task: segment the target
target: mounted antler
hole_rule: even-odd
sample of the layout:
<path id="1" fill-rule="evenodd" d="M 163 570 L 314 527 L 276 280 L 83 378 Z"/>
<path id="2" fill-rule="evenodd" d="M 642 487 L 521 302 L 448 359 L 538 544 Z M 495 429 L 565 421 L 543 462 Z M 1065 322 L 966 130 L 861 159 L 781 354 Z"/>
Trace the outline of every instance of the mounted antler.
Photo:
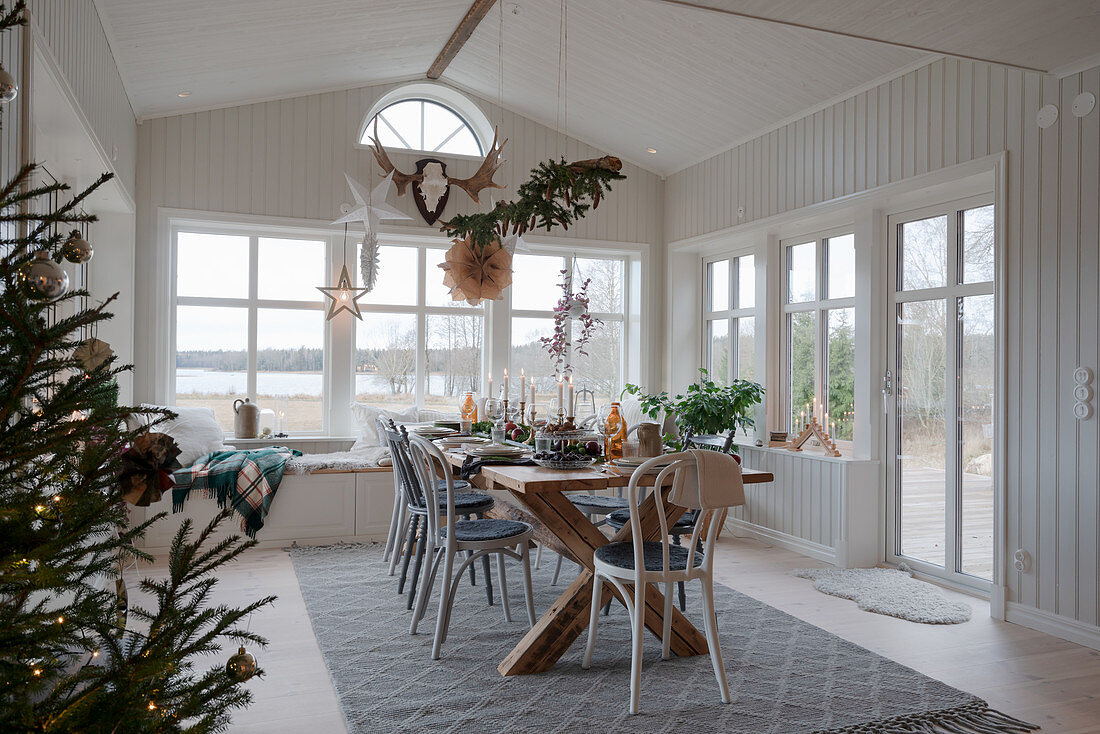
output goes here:
<path id="1" fill-rule="evenodd" d="M 378 139 L 377 126 L 377 116 L 374 121 L 374 133 L 370 138 L 372 144 L 370 148 L 376 160 L 383 171 L 383 176 L 393 173 L 393 180 L 397 187 L 398 195 L 403 197 L 410 182 L 420 183 L 423 179 L 423 173 L 411 174 L 403 173 L 392 164 L 384 148 Z"/>
<path id="2" fill-rule="evenodd" d="M 476 202 L 480 204 L 479 193 L 487 187 L 502 189 L 506 187 L 491 180 L 496 172 L 506 161 L 501 158 L 503 147 L 509 141 L 505 139 L 497 145 L 499 131 L 495 130 L 493 142 L 478 170 L 470 177 L 464 179 L 445 177 L 447 183 L 460 187 Z M 423 172 L 412 174 L 407 174 L 397 169 L 390 159 L 385 149 L 379 141 L 377 131 L 377 118 L 374 120 L 374 133 L 370 138 L 372 144 L 370 148 L 376 160 L 383 171 L 383 176 L 392 172 L 399 196 L 403 196 L 410 183 L 423 184 L 425 176 Z"/>
<path id="3" fill-rule="evenodd" d="M 479 203 L 479 192 L 486 188 L 504 189 L 503 185 L 495 183 L 492 179 L 496 172 L 506 161 L 500 157 L 504 146 L 509 140 L 505 139 L 497 146 L 498 131 L 494 128 L 494 139 L 489 151 L 478 169 L 473 176 L 465 179 L 452 178 L 448 177 L 448 182 L 461 188 L 477 203 Z"/>

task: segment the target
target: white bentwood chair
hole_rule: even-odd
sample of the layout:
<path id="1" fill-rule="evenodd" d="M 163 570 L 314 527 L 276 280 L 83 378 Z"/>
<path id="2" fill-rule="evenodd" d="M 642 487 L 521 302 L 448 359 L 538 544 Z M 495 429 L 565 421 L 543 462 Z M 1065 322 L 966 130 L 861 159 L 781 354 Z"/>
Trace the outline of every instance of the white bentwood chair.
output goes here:
<path id="1" fill-rule="evenodd" d="M 603 582 L 609 582 L 619 590 L 630 617 L 632 632 L 632 651 L 629 710 L 632 715 L 639 712 L 646 589 L 649 583 L 664 584 L 662 651 L 664 660 L 670 656 L 674 583 L 699 579 L 702 585 L 704 630 L 723 704 L 731 701 L 721 654 L 714 605 L 713 582 L 714 547 L 727 513 L 728 507 L 699 507 L 699 492 L 694 493 L 694 501 L 684 499 L 684 482 L 697 480 L 697 463 L 693 453 L 685 452 L 651 459 L 643 464 L 632 474 L 627 490 L 632 537 L 630 541 L 610 543 L 597 549 L 594 555 L 593 592 L 588 640 L 582 663 L 584 670 L 590 667 L 595 646 Z M 669 542 L 670 527 L 663 493 L 654 490 L 660 531 L 658 540 L 643 542 L 639 508 L 646 495 L 646 488 L 639 486 L 639 480 L 650 471 L 658 471 L 654 487 L 663 487 L 671 481 L 670 497 L 679 497 L 689 509 L 701 510 L 689 543 L 682 547 Z M 708 529 L 702 552 L 696 551 L 703 527 Z M 634 594 L 628 593 L 627 584 L 634 584 Z"/>
<path id="2" fill-rule="evenodd" d="M 410 437 L 410 455 L 418 482 L 427 499 L 427 507 L 438 507 L 445 512 L 427 514 L 427 548 L 426 553 L 431 569 L 424 577 L 410 629 L 413 634 L 425 613 L 439 567 L 443 565 L 443 577 L 431 659 L 439 659 L 442 644 L 446 639 L 453 604 L 464 570 L 477 559 L 493 554 L 497 555 L 498 580 L 506 621 L 512 622 L 506 583 L 505 556 L 519 560 L 523 572 L 526 609 L 529 623 L 533 628 L 535 619 L 529 549 L 534 530 L 528 523 L 503 519 L 458 520 L 456 516 L 454 482 L 446 458 L 438 447 L 422 437 L 414 435 Z M 455 571 L 455 561 L 463 551 L 472 551 Z M 437 484 L 436 477 L 442 473 L 446 481 Z"/>

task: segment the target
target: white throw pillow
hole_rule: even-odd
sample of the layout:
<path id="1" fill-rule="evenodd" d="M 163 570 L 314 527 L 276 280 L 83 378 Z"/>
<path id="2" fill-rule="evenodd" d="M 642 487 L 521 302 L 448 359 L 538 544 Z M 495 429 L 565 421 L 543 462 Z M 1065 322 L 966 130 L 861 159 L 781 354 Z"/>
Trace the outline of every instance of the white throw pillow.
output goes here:
<path id="1" fill-rule="evenodd" d="M 164 408 L 177 414 L 178 418 L 161 423 L 154 427 L 156 431 L 168 434 L 175 440 L 181 451 L 178 460 L 183 467 L 191 466 L 199 457 L 211 452 L 222 450 L 224 446 L 224 432 L 217 422 L 213 409 L 204 407 L 160 406 L 141 404 L 147 408 Z"/>
<path id="2" fill-rule="evenodd" d="M 391 419 L 397 422 L 415 422 L 419 419 L 417 407 L 413 406 L 403 409 L 386 409 L 359 402 L 351 402 L 352 413 L 358 427 L 358 438 L 350 450 L 354 451 L 366 448 L 379 446 L 383 444 L 383 438 L 378 434 L 377 425 L 378 418 Z"/>

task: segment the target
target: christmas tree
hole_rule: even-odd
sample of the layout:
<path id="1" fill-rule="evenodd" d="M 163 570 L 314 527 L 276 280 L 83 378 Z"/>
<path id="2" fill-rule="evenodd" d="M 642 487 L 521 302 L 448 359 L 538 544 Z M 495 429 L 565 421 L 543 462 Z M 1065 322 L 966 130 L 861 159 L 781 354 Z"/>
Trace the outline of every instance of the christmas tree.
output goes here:
<path id="1" fill-rule="evenodd" d="M 0 187 L 0 732 L 218 732 L 228 725 L 230 712 L 251 701 L 243 682 L 256 671 L 249 656 L 213 656 L 229 641 L 262 645 L 266 642 L 247 628 L 251 613 L 274 600 L 272 596 L 239 609 L 210 603 L 218 569 L 255 543 L 235 536 L 218 541 L 213 536 L 226 511 L 199 533 L 183 522 L 171 547 L 166 575 L 141 580 L 129 595 L 121 570 L 136 562 L 153 560 L 133 545 L 164 512 L 137 526 L 128 525 L 125 499 L 155 499 L 167 487 L 177 450 L 169 437 L 154 431 L 165 415 L 118 405 L 117 376 L 125 370 L 92 336 L 96 325 L 109 318 L 110 299 L 88 308 L 89 293 L 70 289 L 61 260 L 84 263 L 92 251 L 77 229 L 95 220 L 81 209 L 83 200 L 111 177 L 107 175 L 76 195 L 62 183 L 38 184 L 35 165 L 26 165 Z M 10 7 L 0 6 L 0 34 L 26 22 L 22 1 Z M 129 431 L 125 419 L 141 414 L 153 426 Z M 0 95 L 9 101 L 16 91 L 0 89 Z"/>

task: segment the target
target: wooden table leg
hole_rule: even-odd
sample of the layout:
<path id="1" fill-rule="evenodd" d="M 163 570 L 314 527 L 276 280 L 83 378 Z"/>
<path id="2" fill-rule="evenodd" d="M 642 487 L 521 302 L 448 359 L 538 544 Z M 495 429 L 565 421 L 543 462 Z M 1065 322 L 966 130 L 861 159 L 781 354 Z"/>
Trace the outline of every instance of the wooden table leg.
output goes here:
<path id="1" fill-rule="evenodd" d="M 502 675 L 530 674 L 549 670 L 587 627 L 590 612 L 594 550 L 610 541 L 562 493 L 548 492 L 535 494 L 513 493 L 568 550 L 584 568 L 497 668 Z M 708 653 L 705 637 L 674 606 L 672 626 L 672 651 L 680 657 Z M 645 626 L 659 638 L 662 632 L 664 595 L 656 586 L 651 585 L 646 594 Z M 647 538 L 656 536 L 660 529 L 652 495 L 642 507 L 643 531 Z M 613 586 L 605 584 L 600 605 L 620 594 Z M 615 540 L 629 539 L 631 531 L 629 525 L 615 535 Z"/>

